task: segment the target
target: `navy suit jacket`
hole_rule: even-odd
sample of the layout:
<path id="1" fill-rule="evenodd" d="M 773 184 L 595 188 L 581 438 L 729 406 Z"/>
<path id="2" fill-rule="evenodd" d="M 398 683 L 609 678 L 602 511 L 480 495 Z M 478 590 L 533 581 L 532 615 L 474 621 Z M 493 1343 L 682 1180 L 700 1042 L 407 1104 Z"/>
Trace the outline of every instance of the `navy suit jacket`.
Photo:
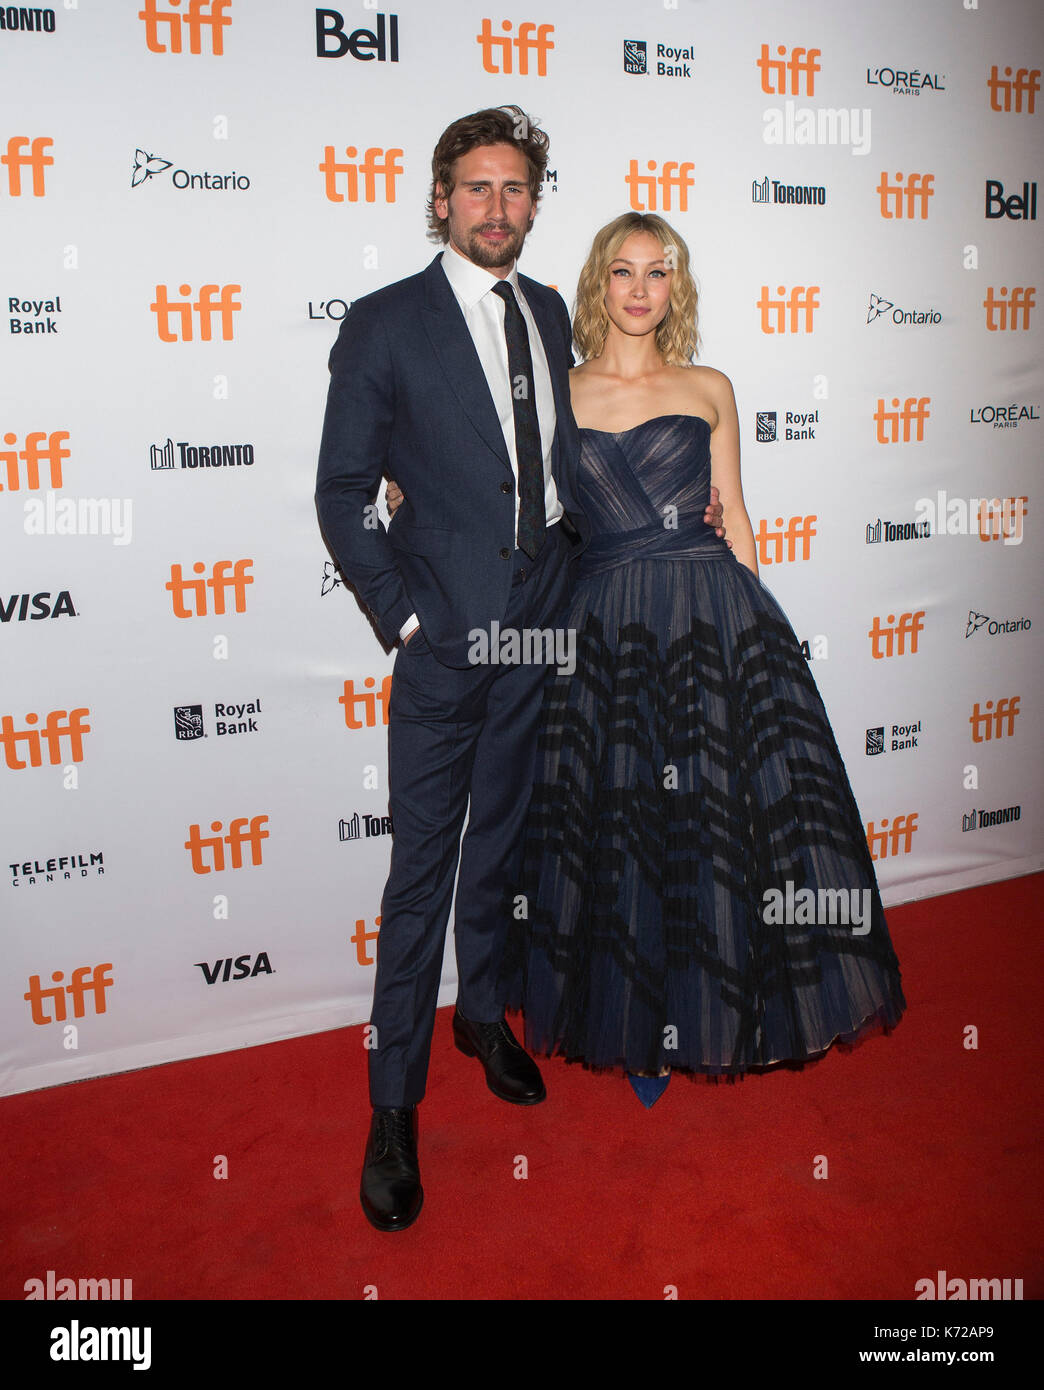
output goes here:
<path id="1" fill-rule="evenodd" d="M 330 356 L 331 377 L 319 461 L 316 500 L 322 527 L 343 573 L 360 594 L 389 645 L 397 642 L 400 628 L 414 611 L 435 656 L 448 666 L 467 667 L 470 630 L 485 630 L 505 616 L 514 566 L 515 482 L 499 418 L 465 319 L 437 256 L 426 270 L 354 301 L 345 317 Z M 588 539 L 588 525 L 576 501 L 579 435 L 570 406 L 567 371 L 572 364 L 570 321 L 559 293 L 522 275 L 519 282 L 538 326 L 549 369 L 557 417 L 551 468 L 562 504 L 578 538 L 572 553 L 578 554 Z M 386 529 L 371 507 L 384 474 L 399 482 L 406 499 Z"/>

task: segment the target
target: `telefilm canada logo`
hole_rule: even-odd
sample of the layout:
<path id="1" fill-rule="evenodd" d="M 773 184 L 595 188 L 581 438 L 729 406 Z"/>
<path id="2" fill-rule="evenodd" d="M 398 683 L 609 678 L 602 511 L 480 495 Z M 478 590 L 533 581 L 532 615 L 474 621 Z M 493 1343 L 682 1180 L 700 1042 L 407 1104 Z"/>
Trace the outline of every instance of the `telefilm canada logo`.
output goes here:
<path id="1" fill-rule="evenodd" d="M 216 173 L 210 170 L 190 171 L 184 168 L 172 168 L 174 162 L 138 147 L 135 151 L 131 183 L 133 189 L 173 170 L 169 180 L 178 191 L 245 191 L 251 187 L 250 177 L 235 170 L 223 173 Z"/>
<path id="2" fill-rule="evenodd" d="M 692 73 L 689 65 L 694 59 L 694 46 L 670 46 L 658 43 L 650 46 L 645 40 L 625 39 L 623 45 L 623 66 L 625 72 L 634 75 L 653 75 L 671 78 L 691 78 Z M 649 60 L 649 47 L 655 48 L 655 59 L 652 64 Z"/>
<path id="3" fill-rule="evenodd" d="M 60 881 L 79 881 L 92 875 L 96 877 L 104 874 L 103 852 L 99 850 L 80 850 L 49 856 L 43 860 L 36 859 L 8 864 L 12 874 L 11 886 L 16 887 L 29 886 Z"/>
<path id="4" fill-rule="evenodd" d="M 869 298 L 866 321 L 868 325 L 884 318 L 897 325 L 937 325 L 942 321 L 940 312 L 933 308 L 905 309 L 881 295 L 871 292 Z"/>

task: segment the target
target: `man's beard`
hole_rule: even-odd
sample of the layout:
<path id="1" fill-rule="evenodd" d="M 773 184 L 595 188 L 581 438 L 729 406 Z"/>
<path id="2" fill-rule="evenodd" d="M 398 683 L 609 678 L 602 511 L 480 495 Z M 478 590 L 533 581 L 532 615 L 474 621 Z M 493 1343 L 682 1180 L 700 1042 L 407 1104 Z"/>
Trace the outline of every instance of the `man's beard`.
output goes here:
<path id="1" fill-rule="evenodd" d="M 509 234 L 507 240 L 494 244 L 485 241 L 479 236 L 480 229 L 470 229 L 466 235 L 466 249 L 468 258 L 481 267 L 488 269 L 495 269 L 509 264 L 516 259 L 521 250 L 529 228 L 517 229 L 509 225 L 505 229 Z"/>

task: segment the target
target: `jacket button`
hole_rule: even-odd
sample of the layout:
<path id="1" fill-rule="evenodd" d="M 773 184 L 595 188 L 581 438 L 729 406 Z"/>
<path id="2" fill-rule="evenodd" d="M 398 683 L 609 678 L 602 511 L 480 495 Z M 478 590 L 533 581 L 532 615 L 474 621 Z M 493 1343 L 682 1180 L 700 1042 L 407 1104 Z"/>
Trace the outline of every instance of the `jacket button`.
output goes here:
<path id="1" fill-rule="evenodd" d="M 505 481 L 500 484 L 500 489 L 502 493 L 508 494 L 512 492 L 513 488 L 511 483 Z"/>
<path id="2" fill-rule="evenodd" d="M 511 551 L 507 548 L 501 548 L 499 553 L 501 558 L 506 560 L 511 558 Z"/>

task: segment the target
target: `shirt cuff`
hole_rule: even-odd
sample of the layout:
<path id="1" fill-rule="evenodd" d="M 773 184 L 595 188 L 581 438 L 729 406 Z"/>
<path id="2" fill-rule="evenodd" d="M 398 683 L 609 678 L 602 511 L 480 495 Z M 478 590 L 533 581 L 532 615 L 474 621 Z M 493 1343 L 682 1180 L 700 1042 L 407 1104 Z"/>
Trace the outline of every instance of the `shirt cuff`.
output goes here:
<path id="1" fill-rule="evenodd" d="M 416 613 L 413 613 L 402 626 L 399 631 L 400 640 L 404 640 L 409 635 L 416 629 L 419 628 L 419 622 Z"/>

